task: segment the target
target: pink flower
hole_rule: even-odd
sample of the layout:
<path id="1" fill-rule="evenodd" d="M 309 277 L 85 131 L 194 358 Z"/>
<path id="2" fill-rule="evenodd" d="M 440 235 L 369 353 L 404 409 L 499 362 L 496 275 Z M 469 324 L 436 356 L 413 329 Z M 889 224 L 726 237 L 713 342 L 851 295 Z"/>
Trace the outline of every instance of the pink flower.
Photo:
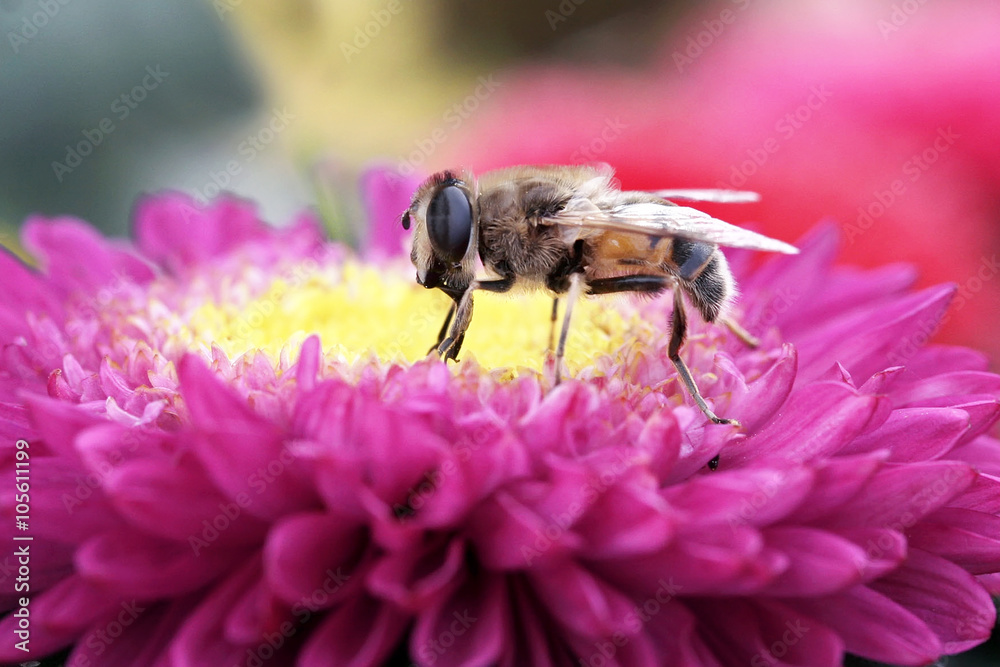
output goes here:
<path id="1" fill-rule="evenodd" d="M 743 429 L 711 425 L 685 400 L 665 351 L 670 299 L 613 303 L 629 333 L 620 349 L 597 356 L 556 389 L 540 374 L 486 369 L 470 358 L 453 367 L 432 359 L 394 363 L 356 352 L 322 348 L 315 334 L 293 348 L 228 355 L 224 350 L 316 307 L 318 331 L 334 325 L 321 317 L 349 302 L 321 280 L 346 280 L 345 294 L 365 287 L 344 250 L 324 245 L 306 218 L 282 233 L 263 226 L 247 204 L 224 199 L 203 210 L 177 194 L 147 200 L 138 208 L 135 245 L 106 240 L 76 220 L 29 221 L 24 238 L 43 264 L 38 272 L 2 256 L 7 285 L 0 302 L 0 428 L 4 437 L 2 524 L 9 537 L 31 535 L 30 558 L 30 592 L 15 594 L 8 574 L 0 636 L 14 637 L 22 595 L 30 596 L 30 652 L 0 642 L 0 660 L 18 661 L 73 647 L 68 665 L 363 665 L 410 660 L 420 665 L 555 664 L 614 665 L 840 665 L 845 653 L 914 666 L 966 649 L 987 638 L 996 616 L 989 595 L 1000 591 L 1000 446 L 987 432 L 1000 412 L 1000 378 L 985 371 L 986 358 L 970 350 L 925 344 L 928 331 L 944 314 L 954 288 L 912 289 L 914 270 L 898 265 L 865 271 L 833 268 L 838 234 L 821 226 L 801 242 L 802 256 L 772 258 L 755 270 L 747 253 L 728 253 L 742 285 L 741 320 L 763 343 L 749 350 L 724 329 L 695 324 L 684 354 L 717 413 L 741 420 Z M 30 455 L 30 510 L 27 532 L 17 529 L 13 482 L 19 450 Z M 410 270 L 386 261 L 379 286 L 410 283 Z M 367 298 L 366 309 L 403 310 L 406 303 Z M 314 303 L 317 283 L 330 303 Z M 360 308 L 331 318 L 362 317 Z M 406 299 L 428 297 L 416 286 Z M 719 453 L 719 471 L 705 467 Z"/>

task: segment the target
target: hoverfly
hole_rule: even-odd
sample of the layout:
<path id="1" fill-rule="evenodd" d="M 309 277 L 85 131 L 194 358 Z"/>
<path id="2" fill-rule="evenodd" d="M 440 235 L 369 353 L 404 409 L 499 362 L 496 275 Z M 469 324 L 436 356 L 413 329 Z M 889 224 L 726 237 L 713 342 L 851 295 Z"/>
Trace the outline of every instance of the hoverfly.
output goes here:
<path id="1" fill-rule="evenodd" d="M 414 228 L 411 259 L 417 270 L 417 281 L 425 287 L 443 290 L 453 301 L 433 348 L 443 359 L 456 359 L 473 316 L 473 291 L 507 292 L 516 285 L 546 290 L 553 294 L 552 331 L 554 335 L 558 303 L 565 296 L 566 305 L 554 361 L 557 384 L 574 303 L 584 294 L 596 295 L 623 292 L 658 293 L 671 288 L 674 301 L 668 354 L 690 396 L 714 424 L 737 423 L 717 416 L 707 405 L 679 353 L 687 333 L 684 294 L 706 322 L 722 322 L 751 346 L 757 342 L 726 314 L 735 292 L 734 278 L 718 245 L 792 254 L 799 252 L 794 246 L 718 220 L 698 210 L 672 203 L 669 199 L 733 202 L 756 201 L 756 193 L 723 190 L 621 191 L 614 182 L 612 170 L 605 165 L 557 166 L 513 166 L 475 176 L 469 172 L 441 171 L 421 184 L 401 219 L 404 229 Z M 489 276 L 476 278 L 477 258 Z"/>

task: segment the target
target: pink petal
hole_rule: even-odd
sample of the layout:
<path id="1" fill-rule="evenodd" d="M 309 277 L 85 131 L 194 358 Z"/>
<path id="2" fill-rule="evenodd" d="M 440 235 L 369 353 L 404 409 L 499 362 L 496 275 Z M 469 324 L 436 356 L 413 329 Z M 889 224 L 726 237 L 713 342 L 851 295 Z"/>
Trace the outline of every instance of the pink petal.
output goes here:
<path id="1" fill-rule="evenodd" d="M 848 313 L 826 325 L 811 331 L 808 339 L 798 343 L 801 360 L 798 381 L 800 385 L 820 374 L 837 361 L 844 363 L 853 376 L 862 380 L 889 366 L 905 365 L 905 359 L 912 355 L 926 339 L 928 322 L 936 323 L 944 313 L 955 291 L 952 286 L 939 286 L 899 298 L 887 305 L 871 305 L 858 312 Z"/>
<path id="2" fill-rule="evenodd" d="M 5 291 L 3 303 L 0 303 L 0 333 L 4 340 L 14 340 L 18 335 L 27 332 L 24 314 L 30 311 L 49 314 L 57 321 L 63 321 L 63 310 L 62 299 L 58 291 L 37 272 L 29 268 L 18 258 L 10 254 L 6 247 L 0 247 L 0 275 L 4 276 Z"/>
<path id="3" fill-rule="evenodd" d="M 807 385 L 792 394 L 776 418 L 766 427 L 738 445 L 724 450 L 723 456 L 741 465 L 774 457 L 790 458 L 796 461 L 806 461 L 836 453 L 853 438 L 878 424 L 876 420 L 885 418 L 881 413 L 883 399 L 861 395 L 854 389 L 844 384 L 829 382 Z"/>
<path id="4" fill-rule="evenodd" d="M 767 546 L 777 550 L 788 556 L 789 566 L 765 589 L 769 595 L 798 597 L 803 596 L 821 596 L 845 589 L 860 580 L 868 560 L 863 550 L 854 544 L 828 532 L 810 528 L 791 526 L 775 526 L 764 529 L 763 534 Z"/>
<path id="5" fill-rule="evenodd" d="M 313 513 L 290 516 L 278 522 L 269 533 L 263 554 L 265 576 L 276 596 L 291 605 L 298 603 L 314 610 L 331 606 L 353 588 L 345 585 L 357 582 L 361 575 L 359 566 L 369 545 L 367 533 L 364 527 L 335 515 Z"/>
<path id="6" fill-rule="evenodd" d="M 102 489 L 102 480 L 100 476 L 88 473 L 61 457 L 39 457 L 31 461 L 31 499 L 32 531 L 36 538 L 69 544 L 77 544 L 102 531 L 117 528 L 123 525 L 122 519 L 114 513 L 107 497 Z M 12 522 L 14 513 L 13 496 L 4 494 L 0 499 L 4 518 L 10 517 Z"/>
<path id="7" fill-rule="evenodd" d="M 30 657 L 42 657 L 65 647 L 81 636 L 87 627 L 106 614 L 119 607 L 119 602 L 109 595 L 98 586 L 77 575 L 69 575 L 53 587 L 40 593 L 32 593 L 27 609 L 29 617 L 29 654 L 15 648 L 15 642 L 21 640 L 15 632 L 19 627 L 20 619 L 10 612 L 0 622 L 0 632 L 9 639 L 0 643 L 0 660 L 18 662 Z"/>
<path id="8" fill-rule="evenodd" d="M 133 529 L 104 533 L 90 539 L 77 550 L 75 562 L 78 572 L 90 581 L 99 582 L 109 591 L 125 596 L 144 598 L 164 597 L 192 591 L 206 584 L 241 560 L 241 552 L 229 551 L 202 539 L 203 546 L 168 541 L 148 536 Z M 192 536 L 193 541 L 202 536 Z"/>
<path id="9" fill-rule="evenodd" d="M 844 642 L 846 651 L 871 660 L 903 665 L 921 665 L 933 661 L 943 653 L 943 646 L 933 631 L 916 615 L 888 597 L 865 586 L 860 585 L 846 592 L 822 598 L 801 598 L 794 601 L 793 606 L 836 632 Z"/>
<path id="10" fill-rule="evenodd" d="M 884 455 L 858 455 L 838 457 L 821 462 L 815 469 L 813 485 L 807 502 L 801 504 L 787 520 L 806 523 L 829 514 L 838 514 L 841 505 L 862 492 L 883 465 Z"/>
<path id="11" fill-rule="evenodd" d="M 678 667 L 723 667 L 714 653 L 707 645 L 698 630 L 698 619 L 683 603 L 675 599 L 663 599 L 654 597 L 637 606 L 637 614 L 646 627 L 646 633 L 651 636 L 659 648 L 659 655 L 669 655 Z"/>
<path id="12" fill-rule="evenodd" d="M 927 514 L 942 506 L 972 483 L 976 473 L 965 464 L 941 461 L 909 464 L 904 466 L 887 467 L 878 473 L 863 493 L 846 502 L 833 514 L 824 518 L 824 525 L 836 527 L 879 526 L 901 526 L 911 525 Z"/>
<path id="13" fill-rule="evenodd" d="M 619 590 L 577 563 L 567 562 L 556 567 L 539 569 L 532 572 L 531 579 L 535 593 L 551 614 L 570 631 L 586 637 L 600 637 L 609 636 L 616 632 L 635 634 L 635 629 L 627 621 L 633 602 Z"/>
<path id="14" fill-rule="evenodd" d="M 702 532 L 674 540 L 663 550 L 656 553 L 613 560 L 591 562 L 590 568 L 635 598 L 642 599 L 648 596 L 652 587 L 660 587 L 684 596 L 707 594 L 714 595 L 738 595 L 762 588 L 787 567 L 787 559 L 772 550 L 765 552 L 763 540 L 758 531 L 741 525 L 723 528 L 716 524 L 710 524 Z"/>
<path id="15" fill-rule="evenodd" d="M 760 467 L 696 477 L 684 484 L 679 484 L 663 489 L 662 496 L 680 515 L 704 526 L 724 523 L 729 526 L 748 525 L 758 526 L 773 523 L 793 512 L 808 496 L 813 483 L 812 472 L 804 468 L 766 468 Z"/>
<path id="16" fill-rule="evenodd" d="M 969 416 L 967 412 L 952 408 L 901 408 L 893 411 L 888 420 L 878 428 L 857 438 L 841 451 L 842 454 L 860 453 L 888 449 L 890 453 L 889 461 L 908 462 L 935 459 L 948 452 L 969 429 Z"/>
<path id="17" fill-rule="evenodd" d="M 865 560 L 862 570 L 862 581 L 867 582 L 882 576 L 896 569 L 906 559 L 908 548 L 907 538 L 902 531 L 907 527 L 899 524 L 895 529 L 888 527 L 852 528 L 839 528 L 834 531 L 839 536 L 855 544 L 864 551 Z"/>
<path id="18" fill-rule="evenodd" d="M 483 576 L 469 579 L 451 595 L 417 617 L 409 643 L 410 653 L 421 666 L 439 665 L 446 667 L 469 667 L 494 664 L 502 653 L 507 630 L 508 607 L 506 585 L 502 577 L 494 576 Z"/>
<path id="19" fill-rule="evenodd" d="M 297 665 L 304 667 L 365 667 L 382 663 L 402 639 L 409 619 L 390 605 L 364 595 L 353 597 L 321 620 L 318 626 L 311 631 L 299 654 Z"/>
<path id="20" fill-rule="evenodd" d="M 223 628 L 227 613 L 260 575 L 260 564 L 257 558 L 248 561 L 208 591 L 177 632 L 170 644 L 169 651 L 171 667 L 213 667 L 239 664 L 258 647 L 267 647 L 268 643 L 263 638 L 259 645 L 252 648 L 232 645 L 223 639 Z"/>
<path id="21" fill-rule="evenodd" d="M 1000 517 L 987 513 L 952 507 L 945 507 L 929 515 L 907 532 L 910 545 L 948 559 L 972 574 L 987 574 L 1000 571 Z"/>
<path id="22" fill-rule="evenodd" d="M 322 350 L 320 338 L 316 335 L 311 335 L 303 342 L 295 371 L 296 383 L 300 391 L 308 393 L 315 385 L 320 366 Z"/>
<path id="23" fill-rule="evenodd" d="M 779 356 L 771 367 L 761 376 L 749 384 L 744 395 L 734 396 L 725 416 L 738 420 L 742 426 L 742 430 L 747 433 L 754 433 L 771 420 L 790 395 L 796 374 L 797 358 L 795 348 L 790 345 L 783 345 Z"/>
<path id="24" fill-rule="evenodd" d="M 589 558 L 613 558 L 651 552 L 661 548 L 674 536 L 674 521 L 670 518 L 669 505 L 651 488 L 645 488 L 624 478 L 620 483 L 605 489 L 602 482 L 598 481 L 601 486 L 590 487 L 597 496 L 596 500 L 580 508 L 583 515 L 574 525 L 574 531 L 583 540 L 579 552 Z M 572 506 L 567 506 L 567 512 L 573 514 Z"/>
<path id="25" fill-rule="evenodd" d="M 187 355 L 180 362 L 178 370 L 182 393 L 196 431 L 191 434 L 192 448 L 217 486 L 249 513 L 260 518 L 273 519 L 288 513 L 317 506 L 318 501 L 304 467 L 284 445 L 282 434 L 275 425 L 253 413 L 244 400 L 238 397 L 224 384 L 195 356 Z"/>
<path id="26" fill-rule="evenodd" d="M 123 464 L 107 476 L 104 485 L 114 507 L 134 525 L 155 535 L 186 542 L 190 537 L 219 532 L 215 525 L 226 525 L 219 537 L 219 544 L 229 546 L 257 543 L 266 531 L 266 524 L 259 519 L 246 513 L 239 503 L 221 494 L 205 477 L 204 469 L 188 455 L 171 464 L 163 460 L 139 461 Z"/>
<path id="27" fill-rule="evenodd" d="M 408 611 L 418 611 L 424 608 L 435 598 L 443 594 L 459 581 L 463 572 L 467 553 L 465 543 L 458 539 L 451 539 L 443 545 L 437 540 L 427 545 L 424 550 L 417 546 L 386 554 L 365 578 L 368 590 Z"/>
<path id="28" fill-rule="evenodd" d="M 952 499 L 949 503 L 949 507 L 958 507 L 990 514 L 1000 514 L 1000 478 L 991 475 L 980 473 L 971 485 L 961 494 Z"/>
<path id="29" fill-rule="evenodd" d="M 154 275 L 152 268 L 144 261 L 127 250 L 117 247 L 89 225 L 79 220 L 64 218 L 49 221 L 31 217 L 25 224 L 24 233 L 25 243 L 39 257 L 51 282 L 66 294 L 94 293 L 103 287 L 113 292 L 122 289 L 122 285 L 130 283 L 142 284 L 150 281 Z"/>
<path id="30" fill-rule="evenodd" d="M 90 667 L 100 665 L 112 665 L 116 667 L 168 667 L 166 648 L 177 630 L 194 608 L 194 600 L 192 596 L 176 599 L 169 603 L 141 603 L 134 601 L 124 603 L 98 622 L 82 637 L 78 640 L 67 663 L 67 667 Z"/>
<path id="31" fill-rule="evenodd" d="M 705 599 L 687 603 L 704 619 L 726 619 L 725 623 L 703 623 L 701 633 L 724 665 L 773 665 L 803 667 L 838 667 L 842 665 L 844 645 L 837 633 L 823 624 L 777 602 Z"/>
<path id="32" fill-rule="evenodd" d="M 579 538 L 573 534 L 548 523 L 521 502 L 505 492 L 500 491 L 484 502 L 470 518 L 467 530 L 476 549 L 477 556 L 484 565 L 495 570 L 521 569 L 549 562 L 561 555 L 568 549 L 579 545 Z"/>
<path id="33" fill-rule="evenodd" d="M 204 262 L 248 240 L 268 237 L 267 229 L 256 217 L 255 207 L 248 202 L 230 198 L 221 198 L 204 208 L 187 195 L 179 193 L 163 193 L 139 201 L 133 215 L 137 244 L 144 254 L 176 273 L 194 264 Z"/>
<path id="34" fill-rule="evenodd" d="M 936 400 L 944 397 L 970 395 L 987 395 L 1000 396 L 1000 376 L 988 372 L 946 369 L 946 372 L 928 377 L 920 377 L 908 376 L 909 382 L 893 388 L 892 394 L 895 401 L 900 405 L 924 405 L 928 399 Z"/>
<path id="35" fill-rule="evenodd" d="M 996 610 L 989 595 L 969 573 L 949 561 L 919 549 L 912 549 L 907 559 L 898 570 L 871 584 L 872 589 L 891 598 L 921 619 L 942 642 L 943 651 L 950 654 L 965 651 L 988 639 L 996 620 Z"/>

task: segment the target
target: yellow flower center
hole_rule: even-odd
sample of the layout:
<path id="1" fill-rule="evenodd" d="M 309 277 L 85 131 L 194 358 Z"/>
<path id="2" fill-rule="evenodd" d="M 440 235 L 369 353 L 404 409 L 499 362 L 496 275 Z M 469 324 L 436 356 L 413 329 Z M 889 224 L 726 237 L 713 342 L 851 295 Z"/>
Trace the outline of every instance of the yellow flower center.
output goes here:
<path id="1" fill-rule="evenodd" d="M 349 362 L 374 355 L 384 362 L 412 362 L 425 357 L 436 340 L 452 301 L 438 290 L 426 290 L 396 267 L 378 269 L 351 259 L 332 267 L 313 264 L 300 266 L 275 277 L 262 293 L 252 297 L 235 279 L 220 302 L 203 302 L 188 319 L 185 333 L 194 341 L 215 342 L 231 359 L 257 348 L 277 359 L 286 344 L 294 351 L 308 335 L 319 334 L 326 352 Z M 507 296 L 477 291 L 472 321 L 459 358 L 474 357 L 484 368 L 543 369 L 550 336 L 552 299 L 543 293 Z M 619 350 L 626 338 L 627 321 L 607 299 L 584 299 L 575 304 L 565 358 L 571 372 L 590 365 L 598 356 Z"/>

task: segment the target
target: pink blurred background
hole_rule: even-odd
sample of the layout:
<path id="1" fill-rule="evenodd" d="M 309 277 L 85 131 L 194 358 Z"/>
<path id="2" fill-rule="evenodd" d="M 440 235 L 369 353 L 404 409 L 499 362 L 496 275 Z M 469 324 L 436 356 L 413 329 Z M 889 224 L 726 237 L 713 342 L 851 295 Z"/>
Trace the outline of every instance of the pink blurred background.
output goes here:
<path id="1" fill-rule="evenodd" d="M 922 285 L 954 281 L 960 290 L 938 340 L 974 346 L 1000 360 L 1000 173 L 1000 4 L 980 2 L 722 2 L 702 7 L 671 28 L 653 65 L 641 70 L 614 66 L 526 65 L 504 76 L 504 84 L 430 165 L 465 164 L 480 170 L 511 164 L 603 161 L 612 164 L 625 188 L 728 187 L 759 191 L 763 201 L 754 205 L 704 207 L 734 223 L 755 225 L 770 235 L 793 241 L 821 219 L 835 219 L 844 230 L 842 261 L 867 266 L 899 261 L 916 263 Z"/>

